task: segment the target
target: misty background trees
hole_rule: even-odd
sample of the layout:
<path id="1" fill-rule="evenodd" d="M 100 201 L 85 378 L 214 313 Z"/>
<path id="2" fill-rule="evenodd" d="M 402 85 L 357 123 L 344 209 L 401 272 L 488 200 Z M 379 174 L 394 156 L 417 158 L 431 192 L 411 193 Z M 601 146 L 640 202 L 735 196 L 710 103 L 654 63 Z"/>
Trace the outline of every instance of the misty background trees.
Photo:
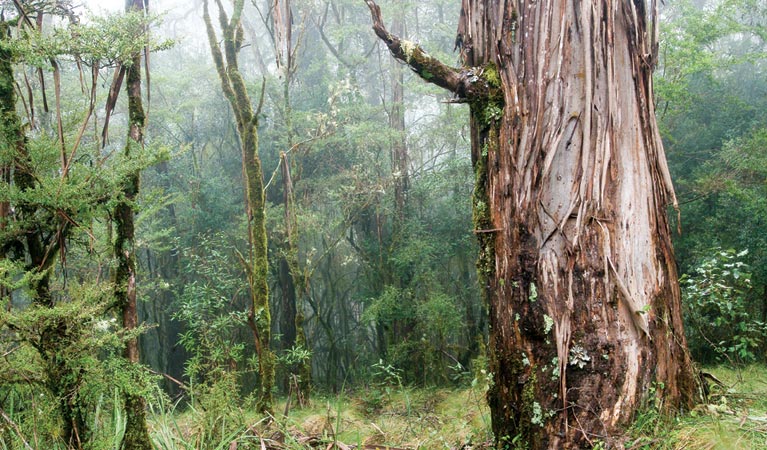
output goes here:
<path id="1" fill-rule="evenodd" d="M 111 429 L 90 426 L 106 418 L 100 412 L 122 402 L 115 392 L 129 392 L 152 399 L 157 385 L 167 397 L 209 411 L 245 408 L 264 381 L 253 332 L 248 323 L 253 303 L 248 278 L 252 256 L 237 116 L 223 94 L 203 22 L 203 2 L 152 1 L 149 28 L 154 47 L 142 85 L 146 114 L 145 147 L 130 162 L 121 157 L 129 126 L 127 96 L 120 95 L 105 138 L 102 134 L 115 66 L 136 52 L 136 20 L 94 16 L 67 2 L 21 1 L 32 25 L 25 23 L 14 2 L 3 2 L 2 82 L 2 171 L 0 245 L 3 308 L 0 321 L 0 411 L 14 411 L 2 425 L 2 440 L 16 443 L 35 434 L 44 442 L 107 442 Z M 481 379 L 486 368 L 487 311 L 477 277 L 478 244 L 471 210 L 475 176 L 471 163 L 468 107 L 392 60 L 370 29 L 370 15 L 364 2 L 350 0 L 273 2 L 245 1 L 238 34 L 238 67 L 257 120 L 258 152 L 263 171 L 271 345 L 275 358 L 275 393 L 337 392 L 374 386 L 382 379 L 417 386 L 462 386 Z M 767 313 L 767 191 L 767 84 L 765 74 L 765 7 L 758 1 L 730 0 L 721 2 L 671 2 L 661 8 L 659 61 L 655 76 L 657 115 L 680 205 L 681 234 L 673 233 L 692 358 L 707 364 L 764 362 Z M 381 1 L 390 31 L 420 45 L 438 60 L 459 66 L 455 42 L 461 2 L 436 0 L 427 2 Z M 134 210 L 139 330 L 125 331 L 113 298 L 115 207 L 126 200 Z M 121 357 L 125 343 L 138 336 L 142 370 L 131 369 Z M 133 170 L 141 172 L 141 190 L 135 202 L 120 193 Z M 71 31 L 75 21 L 84 26 L 76 34 L 53 34 L 54 27 Z M 218 28 L 217 3 L 211 2 L 212 23 Z M 210 426 L 226 428 L 225 420 Z"/>

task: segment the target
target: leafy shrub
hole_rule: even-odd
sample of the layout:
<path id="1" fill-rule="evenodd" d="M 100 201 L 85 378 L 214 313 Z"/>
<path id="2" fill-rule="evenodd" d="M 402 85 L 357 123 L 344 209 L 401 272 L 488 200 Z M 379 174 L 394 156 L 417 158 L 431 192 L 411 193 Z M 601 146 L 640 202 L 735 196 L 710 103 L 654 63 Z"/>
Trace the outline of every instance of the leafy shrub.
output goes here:
<path id="1" fill-rule="evenodd" d="M 760 358 L 759 350 L 767 341 L 767 326 L 758 319 L 758 315 L 749 301 L 752 287 L 750 269 L 742 260 L 748 251 L 723 250 L 715 247 L 709 257 L 703 260 L 691 275 L 685 275 L 680 278 L 686 312 L 686 324 L 689 346 L 695 358 L 704 363 L 720 362 L 723 358 L 738 363 L 748 363 Z"/>

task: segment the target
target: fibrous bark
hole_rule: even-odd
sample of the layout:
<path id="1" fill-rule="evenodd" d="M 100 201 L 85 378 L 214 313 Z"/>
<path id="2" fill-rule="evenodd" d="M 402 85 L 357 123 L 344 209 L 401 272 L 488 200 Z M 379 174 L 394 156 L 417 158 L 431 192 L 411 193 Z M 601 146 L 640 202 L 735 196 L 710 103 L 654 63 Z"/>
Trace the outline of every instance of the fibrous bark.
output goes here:
<path id="1" fill-rule="evenodd" d="M 653 403 L 667 412 L 689 407 L 698 399 L 698 381 L 691 364 L 682 327 L 680 297 L 666 211 L 667 205 L 676 203 L 653 110 L 651 77 L 657 44 L 655 2 L 647 9 L 643 0 L 615 1 L 463 1 L 457 42 L 466 67 L 458 70 L 443 65 L 412 44 L 404 42 L 386 32 L 376 5 L 369 1 L 376 33 L 387 43 L 395 57 L 408 63 L 422 78 L 448 89 L 472 105 L 472 158 L 475 169 L 474 218 L 480 249 L 479 269 L 489 302 L 491 371 L 495 380 L 488 394 L 496 443 L 524 442 L 532 448 L 575 448 L 592 446 L 597 440 L 612 442 L 641 406 Z"/>

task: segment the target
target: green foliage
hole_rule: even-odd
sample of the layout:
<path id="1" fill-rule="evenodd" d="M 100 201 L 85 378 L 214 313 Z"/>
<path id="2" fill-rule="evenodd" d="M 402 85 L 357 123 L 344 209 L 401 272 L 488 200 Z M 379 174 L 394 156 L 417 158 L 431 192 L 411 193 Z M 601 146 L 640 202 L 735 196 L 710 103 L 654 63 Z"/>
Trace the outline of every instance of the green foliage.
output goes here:
<path id="1" fill-rule="evenodd" d="M 707 363 L 719 361 L 723 358 L 741 363 L 749 363 L 764 357 L 762 351 L 767 340 L 767 324 L 762 323 L 749 305 L 747 299 L 752 286 L 750 269 L 742 260 L 748 251 L 723 250 L 715 247 L 711 252 L 711 256 L 701 262 L 692 274 L 681 277 L 680 282 L 682 286 L 686 311 L 688 341 L 691 350 L 698 360 Z"/>
<path id="2" fill-rule="evenodd" d="M 736 351 L 729 351 L 735 344 L 720 345 L 723 339 L 712 338 L 712 345 L 707 344 L 701 334 L 706 328 L 689 331 L 696 355 L 709 361 L 728 355 L 733 358 L 764 358 L 763 353 L 754 351 L 749 342 L 753 322 L 767 320 L 767 239 L 763 230 L 767 217 L 767 177 L 764 172 L 767 122 L 767 102 L 765 28 L 767 12 L 761 3 L 748 0 L 717 0 L 700 3 L 688 1 L 669 3 L 661 29 L 660 65 L 655 78 L 657 109 L 672 175 L 680 202 L 683 234 L 675 236 L 675 249 L 681 272 L 695 278 L 702 263 L 712 259 L 712 247 L 750 250 L 738 260 L 749 266 L 751 287 L 736 296 L 739 310 L 749 313 L 749 325 L 730 324 L 743 339 Z M 723 353 L 714 352 L 711 345 L 720 349 Z"/>
<path id="3" fill-rule="evenodd" d="M 118 14 L 93 16 L 82 22 L 71 23 L 65 26 L 59 25 L 44 33 L 22 27 L 18 37 L 9 41 L 4 41 L 0 47 L 11 51 L 18 58 L 33 67 L 50 68 L 52 59 L 62 57 L 76 58 L 89 63 L 98 63 L 101 67 L 119 64 L 128 65 L 132 64 L 132 55 L 142 52 L 145 47 L 155 51 L 165 50 L 173 45 L 172 41 L 166 40 L 159 42 L 155 41 L 146 33 L 146 29 L 156 25 L 160 20 L 158 16 L 146 16 L 138 11 Z"/>
<path id="4" fill-rule="evenodd" d="M 186 330 L 180 337 L 180 342 L 191 356 L 186 365 L 186 373 L 193 382 L 214 379 L 221 374 L 227 380 L 227 372 L 245 362 L 245 346 L 242 339 L 242 330 L 245 326 L 247 318 L 247 301 L 241 274 L 238 270 L 232 270 L 232 251 L 223 245 L 224 237 L 220 235 L 211 237 L 200 235 L 198 243 L 198 247 L 187 251 L 187 263 L 186 272 L 194 275 L 195 280 L 184 286 L 177 299 L 175 319 L 183 323 Z"/>
<path id="5" fill-rule="evenodd" d="M 278 358 L 278 363 L 288 367 L 297 365 L 302 364 L 311 359 L 311 351 L 299 345 L 296 345 L 284 351 Z"/>
<path id="6" fill-rule="evenodd" d="M 126 363 L 121 354 L 125 342 L 143 331 L 141 328 L 125 334 L 107 311 L 111 306 L 111 289 L 109 284 L 81 285 L 70 283 L 66 291 L 53 293 L 61 298 L 55 307 L 34 305 L 9 311 L 7 303 L 0 313 L 0 332 L 4 337 L 0 344 L 0 352 L 5 356 L 0 362 L 0 408 L 15 407 L 14 419 L 20 430 L 36 430 L 39 445 L 61 445 L 62 414 L 65 407 L 75 412 L 77 422 L 88 427 L 80 429 L 82 439 L 97 448 L 104 448 L 99 443 L 110 442 L 120 425 L 121 400 L 112 398 L 112 393 L 128 391 L 140 395 L 147 395 L 149 386 L 155 381 L 143 369 Z M 51 343 L 45 335 L 58 332 L 58 341 Z M 104 410 L 113 411 L 113 415 L 105 414 Z"/>

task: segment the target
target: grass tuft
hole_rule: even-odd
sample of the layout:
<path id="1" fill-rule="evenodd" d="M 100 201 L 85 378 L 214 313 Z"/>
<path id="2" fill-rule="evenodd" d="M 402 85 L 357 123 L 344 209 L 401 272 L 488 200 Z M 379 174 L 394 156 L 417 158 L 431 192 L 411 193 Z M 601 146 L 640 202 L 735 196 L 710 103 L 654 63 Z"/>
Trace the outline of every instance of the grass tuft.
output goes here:
<path id="1" fill-rule="evenodd" d="M 684 416 L 671 419 L 660 416 L 656 411 L 649 409 L 638 415 L 629 431 L 630 438 L 626 448 L 634 450 L 763 450 L 767 449 L 767 367 L 760 365 L 754 365 L 739 369 L 725 367 L 717 367 L 705 369 L 722 382 L 723 386 L 712 386 L 708 404 L 700 405 Z"/>

